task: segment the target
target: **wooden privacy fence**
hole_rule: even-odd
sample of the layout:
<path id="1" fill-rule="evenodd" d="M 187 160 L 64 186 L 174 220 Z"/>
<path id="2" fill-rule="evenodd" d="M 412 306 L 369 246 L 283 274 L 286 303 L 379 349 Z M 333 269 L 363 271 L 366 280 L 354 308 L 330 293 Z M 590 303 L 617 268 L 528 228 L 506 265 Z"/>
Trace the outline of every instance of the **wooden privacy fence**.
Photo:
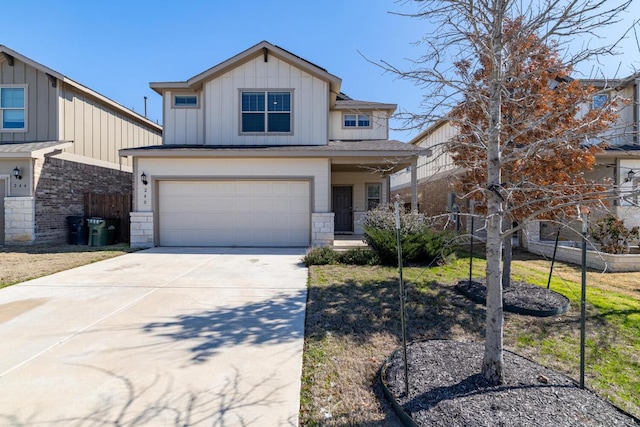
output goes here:
<path id="1" fill-rule="evenodd" d="M 116 232 L 117 236 L 117 242 L 130 243 L 130 213 L 132 206 L 132 198 L 131 194 L 124 195 L 118 194 L 108 194 L 84 193 L 84 212 L 86 217 L 100 217 L 106 219 L 120 219 Z"/>

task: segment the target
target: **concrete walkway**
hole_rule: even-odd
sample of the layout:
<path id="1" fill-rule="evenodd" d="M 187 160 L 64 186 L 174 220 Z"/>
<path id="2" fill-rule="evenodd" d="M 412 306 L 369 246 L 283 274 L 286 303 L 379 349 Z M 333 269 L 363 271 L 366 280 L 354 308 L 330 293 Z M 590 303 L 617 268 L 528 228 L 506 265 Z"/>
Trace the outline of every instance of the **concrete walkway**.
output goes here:
<path id="1" fill-rule="evenodd" d="M 45 277 L 0 290 L 0 426 L 98 426 L 293 426 L 298 424 L 299 397 L 303 347 L 307 270 L 299 261 L 304 251 L 297 249 L 260 249 L 156 248 L 130 254 Z"/>

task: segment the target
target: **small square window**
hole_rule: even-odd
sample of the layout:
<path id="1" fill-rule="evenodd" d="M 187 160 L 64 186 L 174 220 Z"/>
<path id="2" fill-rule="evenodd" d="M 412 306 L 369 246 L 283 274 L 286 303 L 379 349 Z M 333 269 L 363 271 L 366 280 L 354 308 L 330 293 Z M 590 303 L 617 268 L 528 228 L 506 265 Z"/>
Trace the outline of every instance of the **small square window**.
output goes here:
<path id="1" fill-rule="evenodd" d="M 607 104 L 608 100 L 608 95 L 604 94 L 597 94 L 593 96 L 592 101 L 592 109 L 601 109 Z"/>
<path id="2" fill-rule="evenodd" d="M 174 107 L 179 108 L 191 108 L 198 107 L 198 97 L 195 95 L 175 95 L 174 98 Z"/>

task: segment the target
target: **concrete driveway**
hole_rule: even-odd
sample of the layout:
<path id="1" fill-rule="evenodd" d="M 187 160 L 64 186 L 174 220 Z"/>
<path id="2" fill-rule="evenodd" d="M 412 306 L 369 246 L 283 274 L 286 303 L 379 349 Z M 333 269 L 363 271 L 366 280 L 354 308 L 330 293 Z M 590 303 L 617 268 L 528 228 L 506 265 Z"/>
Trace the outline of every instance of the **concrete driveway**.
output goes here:
<path id="1" fill-rule="evenodd" d="M 99 426 L 280 426 L 297 425 L 303 347 L 307 270 L 299 261 L 304 251 L 297 249 L 154 248 L 70 270 L 0 290 L 0 426 Z"/>

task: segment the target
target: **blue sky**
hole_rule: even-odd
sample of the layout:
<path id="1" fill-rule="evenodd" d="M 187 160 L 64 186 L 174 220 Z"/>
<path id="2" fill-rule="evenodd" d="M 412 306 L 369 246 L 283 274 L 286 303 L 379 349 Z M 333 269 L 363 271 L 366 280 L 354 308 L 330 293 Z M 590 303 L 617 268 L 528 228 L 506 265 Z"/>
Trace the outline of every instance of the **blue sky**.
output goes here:
<path id="1" fill-rule="evenodd" d="M 342 79 L 342 91 L 356 99 L 394 103 L 404 110 L 418 112 L 423 93 L 411 83 L 399 80 L 366 61 L 358 52 L 375 61 L 385 60 L 401 68 L 409 68 L 410 60 L 420 57 L 420 49 L 413 44 L 425 33 L 425 22 L 414 18 L 398 16 L 387 12 L 411 12 L 405 1 L 383 0 L 184 0 L 180 1 L 148 0 L 46 0 L 21 0 L 2 4 L 2 23 L 0 27 L 0 43 L 75 80 L 128 107 L 142 113 L 144 106 L 143 96 L 148 96 L 148 118 L 161 121 L 161 98 L 147 86 L 150 81 L 183 81 L 264 40 L 282 47 L 324 68 Z M 620 65 L 620 75 L 630 75 L 632 66 L 640 66 L 640 59 L 636 47 L 632 54 L 611 58 L 603 64 L 612 76 Z M 416 132 L 391 131 L 391 138 L 408 141 Z M 622 34 L 622 25 L 607 32 L 615 38 Z M 624 42 L 628 50 L 634 49 L 635 39 Z"/>

